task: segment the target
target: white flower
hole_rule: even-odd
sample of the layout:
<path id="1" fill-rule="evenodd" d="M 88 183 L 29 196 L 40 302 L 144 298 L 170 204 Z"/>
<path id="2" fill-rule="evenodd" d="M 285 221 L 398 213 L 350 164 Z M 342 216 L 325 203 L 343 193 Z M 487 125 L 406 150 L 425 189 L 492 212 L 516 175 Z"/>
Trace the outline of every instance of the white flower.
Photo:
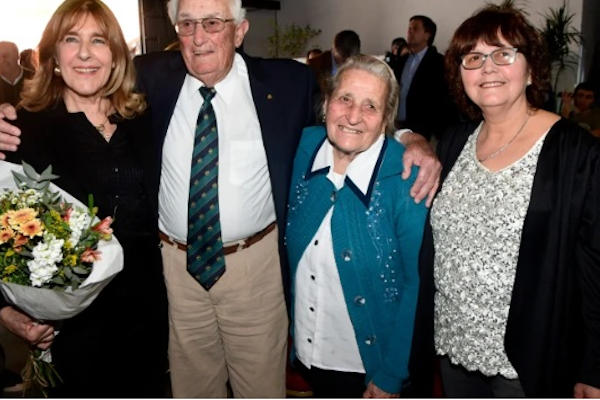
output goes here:
<path id="1" fill-rule="evenodd" d="M 51 280 L 53 276 L 58 270 L 56 263 L 60 262 L 63 259 L 62 248 L 64 244 L 64 239 L 56 239 L 54 235 L 50 234 L 45 234 L 42 242 L 38 243 L 32 250 L 33 260 L 27 262 L 30 272 L 30 277 L 32 284 L 32 286 L 39 287 Z"/>
<path id="2" fill-rule="evenodd" d="M 75 247 L 79 241 L 82 231 L 90 225 L 91 219 L 88 213 L 79 209 L 73 209 L 69 219 L 69 227 L 71 231 L 71 235 L 69 240 L 73 247 Z"/>

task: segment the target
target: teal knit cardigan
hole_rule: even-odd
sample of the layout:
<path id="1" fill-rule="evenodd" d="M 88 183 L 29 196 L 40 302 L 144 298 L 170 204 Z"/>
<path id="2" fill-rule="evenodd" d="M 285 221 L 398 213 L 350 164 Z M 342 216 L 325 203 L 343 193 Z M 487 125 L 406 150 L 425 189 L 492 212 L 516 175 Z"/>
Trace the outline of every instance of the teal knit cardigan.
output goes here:
<path id="1" fill-rule="evenodd" d="M 311 172 L 313 161 L 326 136 L 324 127 L 311 127 L 304 130 L 295 158 L 289 200 L 288 219 L 285 237 L 291 270 L 292 318 L 291 333 L 294 334 L 293 312 L 295 289 L 295 277 L 299 261 L 330 208 L 335 205 L 331 221 L 333 249 L 346 303 L 366 373 L 366 385 L 371 381 L 379 388 L 390 393 L 398 393 L 408 375 L 408 365 L 418 290 L 418 258 L 427 210 L 424 204 L 416 204 L 408 193 L 416 175 L 416 167 L 408 181 L 401 178 L 404 147 L 393 140 L 385 140 L 365 196 L 347 176 L 343 187 L 339 190 L 326 178 L 329 168 Z"/>

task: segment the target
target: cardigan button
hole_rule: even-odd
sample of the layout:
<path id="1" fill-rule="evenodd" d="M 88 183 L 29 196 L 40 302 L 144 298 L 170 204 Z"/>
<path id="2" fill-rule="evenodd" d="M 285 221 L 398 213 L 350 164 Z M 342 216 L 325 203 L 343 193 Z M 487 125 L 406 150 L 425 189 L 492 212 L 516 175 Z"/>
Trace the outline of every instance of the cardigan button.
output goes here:
<path id="1" fill-rule="evenodd" d="M 342 253 L 342 259 L 346 262 L 352 261 L 351 260 L 351 258 L 352 254 L 350 250 L 344 250 Z"/>
<path id="2" fill-rule="evenodd" d="M 335 202 L 337 194 L 336 190 L 335 192 L 334 190 L 331 194 L 330 198 L 332 203 Z"/>
<path id="3" fill-rule="evenodd" d="M 355 304 L 363 306 L 366 302 L 366 299 L 364 297 L 360 296 L 356 296 L 354 299 Z"/>
<path id="4" fill-rule="evenodd" d="M 370 336 L 365 339 L 364 343 L 369 346 L 373 345 L 375 342 L 375 336 Z"/>

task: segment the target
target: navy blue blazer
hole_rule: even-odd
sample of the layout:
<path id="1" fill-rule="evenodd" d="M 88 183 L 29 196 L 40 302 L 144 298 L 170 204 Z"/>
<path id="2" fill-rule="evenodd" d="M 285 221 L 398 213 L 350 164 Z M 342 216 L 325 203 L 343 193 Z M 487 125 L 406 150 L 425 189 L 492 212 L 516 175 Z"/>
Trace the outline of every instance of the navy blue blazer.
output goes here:
<path id="1" fill-rule="evenodd" d="M 314 125 L 315 113 L 313 102 L 317 88 L 313 75 L 305 65 L 292 60 L 255 58 L 241 53 L 248 69 L 251 90 L 261 128 L 263 143 L 266 153 L 279 232 L 279 250 L 282 267 L 282 276 L 287 300 L 289 296 L 289 270 L 286 253 L 283 247 L 283 235 L 285 231 L 286 208 L 294 156 L 303 127 Z M 152 139 L 154 143 L 154 160 L 152 164 L 153 188 L 153 198 L 157 204 L 164 139 L 187 71 L 180 51 L 152 53 L 136 57 L 135 61 L 138 77 L 138 89 L 145 94 L 149 105 L 152 123 Z"/>

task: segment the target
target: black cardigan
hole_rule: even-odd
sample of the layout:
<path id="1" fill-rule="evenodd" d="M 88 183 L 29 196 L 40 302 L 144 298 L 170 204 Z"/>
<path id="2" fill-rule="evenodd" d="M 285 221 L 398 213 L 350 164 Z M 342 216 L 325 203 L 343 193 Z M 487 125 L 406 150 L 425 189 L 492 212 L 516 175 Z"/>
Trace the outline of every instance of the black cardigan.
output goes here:
<path id="1" fill-rule="evenodd" d="M 574 384 L 580 382 L 600 388 L 600 142 L 583 130 L 562 118 L 553 126 L 547 135 L 538 160 L 530 202 L 524 222 L 515 280 L 505 336 L 505 348 L 509 359 L 517 372 L 525 394 L 534 397 L 572 397 Z M 434 292 L 433 269 L 434 253 L 432 231 L 428 220 L 425 231 L 420 261 L 421 285 L 411 360 L 411 386 L 407 395 L 420 396 L 431 396 L 432 371 L 434 363 L 433 330 L 433 296 Z M 477 124 L 467 123 L 449 130 L 438 145 L 438 155 L 443 166 L 442 177 L 444 181 Z"/>

